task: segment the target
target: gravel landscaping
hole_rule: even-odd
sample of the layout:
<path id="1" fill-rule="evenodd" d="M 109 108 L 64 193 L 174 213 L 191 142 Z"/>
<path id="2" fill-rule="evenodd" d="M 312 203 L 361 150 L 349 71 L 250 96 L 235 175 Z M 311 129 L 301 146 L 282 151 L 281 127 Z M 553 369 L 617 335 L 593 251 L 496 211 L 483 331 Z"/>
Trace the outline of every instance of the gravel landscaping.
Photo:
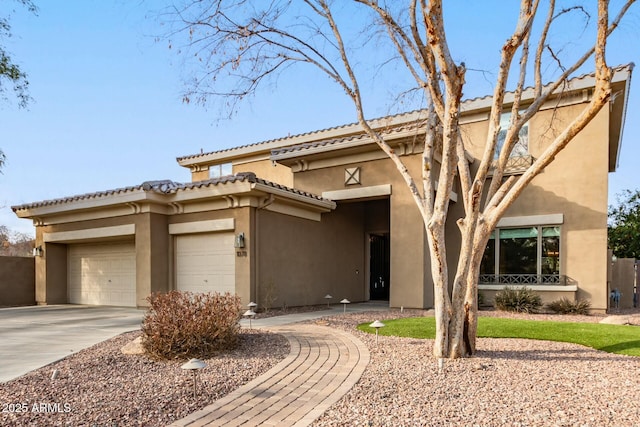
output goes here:
<path id="1" fill-rule="evenodd" d="M 371 353 L 371 363 L 356 386 L 342 399 L 317 419 L 313 426 L 599 426 L 640 426 L 640 358 L 611 354 L 572 344 L 520 339 L 478 339 L 478 354 L 474 358 L 445 361 L 442 371 L 431 357 L 433 341 L 390 337 L 381 337 L 377 346 L 375 336 L 354 330 L 354 324 L 373 321 L 372 313 L 328 320 L 331 326 L 350 331 L 367 345 Z M 523 315 L 483 311 L 482 315 L 552 320 L 598 322 L 603 316 Z M 373 313 L 377 319 L 398 318 L 400 313 Z M 408 311 L 402 316 L 414 316 L 422 313 Z M 640 327 L 638 337 L 640 346 Z"/>
<path id="2" fill-rule="evenodd" d="M 208 366 L 199 372 L 197 398 L 193 399 L 193 380 L 190 374 L 179 368 L 185 361 L 161 362 L 152 360 L 142 355 L 123 355 L 120 349 L 139 335 L 140 331 L 121 335 L 6 383 L 0 383 L 0 426 L 81 426 L 100 427 L 165 426 L 209 404 L 270 369 L 289 353 L 289 342 L 280 335 L 251 330 L 243 330 L 240 336 L 240 344 L 236 350 L 206 360 Z M 53 370 L 58 369 L 58 378 L 51 379 Z"/>
<path id="3" fill-rule="evenodd" d="M 473 358 L 447 361 L 441 370 L 431 356 L 432 341 L 381 336 L 377 346 L 375 336 L 356 331 L 357 323 L 390 318 L 426 315 L 425 311 L 405 310 L 403 314 L 395 310 L 388 312 L 355 313 L 324 318 L 314 322 L 354 333 L 371 351 L 371 362 L 357 385 L 318 419 L 315 426 L 640 426 L 640 358 L 605 353 L 573 344 L 516 339 L 478 339 L 478 355 Z M 0 385 L 0 426 L 164 426 L 214 401 L 269 369 L 289 353 L 288 341 L 279 335 L 244 329 L 238 350 L 207 360 L 208 366 L 200 373 L 199 396 L 193 400 L 192 377 L 180 369 L 181 362 L 158 362 L 139 355 L 122 355 L 120 349 L 140 332 L 124 334 L 21 377 Z M 598 322 L 603 316 L 520 315 L 481 311 L 482 315 L 573 321 Z M 58 378 L 50 379 L 53 369 L 58 369 Z"/>

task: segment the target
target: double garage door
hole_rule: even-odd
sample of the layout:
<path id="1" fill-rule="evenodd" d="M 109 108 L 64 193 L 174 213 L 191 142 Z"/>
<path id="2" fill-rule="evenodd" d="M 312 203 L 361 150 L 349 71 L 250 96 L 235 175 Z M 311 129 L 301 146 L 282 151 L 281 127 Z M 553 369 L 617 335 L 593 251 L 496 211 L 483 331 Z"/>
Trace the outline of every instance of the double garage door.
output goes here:
<path id="1" fill-rule="evenodd" d="M 136 307 L 136 255 L 134 241 L 125 243 L 93 244 L 76 244 L 68 246 L 67 267 L 68 287 L 68 302 L 75 304 L 125 306 Z M 235 263 L 234 234 L 228 232 L 175 235 L 175 277 L 176 289 L 183 291 L 200 292 L 235 292 Z"/>

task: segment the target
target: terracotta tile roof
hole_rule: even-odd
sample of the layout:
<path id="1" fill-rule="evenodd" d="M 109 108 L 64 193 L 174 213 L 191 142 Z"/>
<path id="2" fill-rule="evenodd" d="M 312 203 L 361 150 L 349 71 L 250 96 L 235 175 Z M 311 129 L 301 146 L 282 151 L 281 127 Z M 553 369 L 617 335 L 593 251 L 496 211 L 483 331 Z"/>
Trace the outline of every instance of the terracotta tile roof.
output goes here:
<path id="1" fill-rule="evenodd" d="M 270 181 L 257 177 L 253 172 L 242 172 L 234 175 L 230 175 L 217 178 L 214 178 L 207 180 L 187 183 L 177 184 L 174 191 L 185 190 L 213 186 L 226 183 L 241 182 L 259 183 L 268 187 L 284 191 L 316 200 L 325 201 L 329 200 L 317 195 L 293 188 L 289 187 Z"/>
<path id="2" fill-rule="evenodd" d="M 363 133 L 342 138 L 337 138 L 325 140 L 320 140 L 309 143 L 289 146 L 271 150 L 271 154 L 275 157 L 288 153 L 301 152 L 312 148 L 329 146 L 357 140 L 364 140 L 369 137 Z M 390 135 L 408 130 L 419 128 L 420 124 L 425 122 L 419 119 L 412 123 L 397 127 L 385 130 L 384 135 Z M 594 76 L 593 72 L 570 79 L 568 85 L 574 85 L 586 79 Z M 477 103 L 491 100 L 492 96 L 487 96 L 474 98 L 463 101 L 463 104 L 468 105 L 472 103 Z M 613 68 L 614 73 L 620 71 L 632 70 L 635 64 L 630 64 Z M 529 87 L 524 90 L 532 90 L 534 87 Z M 410 114 L 419 113 L 415 111 Z M 419 112 L 424 112 L 427 110 L 422 110 Z"/>
<path id="3" fill-rule="evenodd" d="M 137 192 L 151 192 L 159 194 L 173 194 L 179 191 L 183 191 L 192 189 L 222 185 L 227 183 L 242 182 L 258 183 L 266 186 L 275 189 L 321 201 L 329 201 L 320 196 L 285 186 L 266 180 L 259 178 L 253 173 L 247 172 L 197 182 L 183 183 L 178 183 L 168 180 L 147 181 L 139 185 L 120 188 L 54 199 L 14 206 L 10 208 L 15 212 L 19 210 L 31 209 L 49 206 L 58 205 L 87 200 L 104 198 L 115 195 Z"/>
<path id="4" fill-rule="evenodd" d="M 256 148 L 276 142 L 284 142 L 288 140 L 294 141 L 302 137 L 313 136 L 315 135 L 320 136 L 324 133 L 332 131 L 336 131 L 341 129 L 346 130 L 349 128 L 359 126 L 359 122 L 350 123 L 313 131 L 292 135 L 284 137 L 261 141 L 260 142 L 231 147 L 225 149 L 182 156 L 177 158 L 178 162 L 185 160 L 198 158 L 220 153 L 224 153 L 250 147 L 256 147 Z M 420 113 L 424 110 L 415 110 L 413 111 L 400 113 L 393 115 L 376 118 L 371 120 L 373 122 L 379 122 L 383 123 L 391 119 L 399 119 L 406 116 L 410 117 Z"/>
<path id="5" fill-rule="evenodd" d="M 10 208 L 15 212 L 18 210 L 29 209 L 62 204 L 79 201 L 101 198 L 119 194 L 130 193 L 143 190 L 143 185 L 136 186 L 132 186 L 102 191 L 71 196 L 63 198 L 54 199 L 13 206 Z"/>
<path id="6" fill-rule="evenodd" d="M 336 138 L 324 140 L 319 140 L 314 142 L 290 146 L 271 150 L 272 156 L 277 156 L 285 153 L 300 152 L 311 148 L 322 147 L 341 144 L 342 143 L 354 141 L 365 141 L 370 137 L 365 134 L 356 134 L 358 135 L 353 135 L 342 138 Z M 380 133 L 386 136 L 390 136 L 394 134 L 400 133 L 411 130 L 419 129 L 424 122 L 424 120 L 419 120 L 419 121 L 400 126 L 390 128 Z"/>
<path id="7" fill-rule="evenodd" d="M 188 160 L 192 160 L 218 154 L 227 153 L 242 149 L 255 147 L 256 151 L 263 146 L 274 143 L 281 142 L 286 146 L 286 141 L 290 140 L 292 145 L 285 147 L 277 148 L 272 151 L 281 152 L 281 150 L 288 150 L 292 147 L 305 144 L 296 144 L 295 140 L 305 137 L 316 135 L 321 139 L 323 133 L 359 126 L 360 125 L 356 122 L 328 128 L 275 139 L 267 140 L 255 143 L 232 147 L 225 149 L 183 156 L 177 158 L 178 162 Z M 397 121 L 406 116 L 410 120 L 417 116 L 419 116 L 426 110 L 415 110 L 413 111 L 372 119 L 371 122 L 384 124 L 385 121 Z M 488 102 L 492 99 L 492 95 L 485 96 L 462 100 L 462 108 L 469 107 L 486 102 Z M 579 75 L 568 80 L 568 85 L 577 85 L 589 79 L 594 77 L 594 72 Z M 634 67 L 634 63 L 613 67 L 614 74 L 621 71 L 631 71 Z M 362 135 L 353 135 L 355 136 L 332 140 L 335 143 L 341 140 L 352 140 Z M 534 87 L 529 87 L 524 90 L 532 90 Z M 507 92 L 507 95 L 512 95 L 514 92 Z M 329 142 L 322 141 L 323 145 Z M 307 144 L 316 144 L 314 142 Z"/>

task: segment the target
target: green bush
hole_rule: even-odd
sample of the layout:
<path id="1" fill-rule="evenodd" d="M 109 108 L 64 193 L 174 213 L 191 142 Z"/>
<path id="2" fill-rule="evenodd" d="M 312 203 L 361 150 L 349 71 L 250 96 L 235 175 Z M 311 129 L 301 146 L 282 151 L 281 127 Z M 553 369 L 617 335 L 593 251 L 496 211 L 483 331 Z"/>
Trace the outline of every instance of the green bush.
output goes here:
<path id="1" fill-rule="evenodd" d="M 478 308 L 479 308 L 485 305 L 485 301 L 484 294 L 480 292 L 477 292 L 477 304 Z"/>
<path id="2" fill-rule="evenodd" d="M 585 315 L 589 314 L 589 310 L 591 306 L 590 301 L 586 300 L 582 300 L 572 301 L 564 297 L 560 299 L 553 301 L 547 305 L 547 308 L 557 313 L 562 314 L 578 314 Z"/>
<path id="3" fill-rule="evenodd" d="M 540 296 L 534 291 L 526 287 L 515 289 L 506 286 L 504 289 L 496 293 L 494 300 L 494 305 L 498 310 L 516 312 L 532 313 L 537 311 L 542 306 Z"/>
<path id="4" fill-rule="evenodd" d="M 240 299 L 237 295 L 213 293 L 197 293 L 173 291 L 168 293 L 155 293 L 146 298 L 151 305 L 144 317 L 142 325 L 142 344 L 147 354 L 156 359 L 187 359 L 195 357 L 202 358 L 210 357 L 218 351 L 233 348 L 237 343 L 241 313 Z"/>

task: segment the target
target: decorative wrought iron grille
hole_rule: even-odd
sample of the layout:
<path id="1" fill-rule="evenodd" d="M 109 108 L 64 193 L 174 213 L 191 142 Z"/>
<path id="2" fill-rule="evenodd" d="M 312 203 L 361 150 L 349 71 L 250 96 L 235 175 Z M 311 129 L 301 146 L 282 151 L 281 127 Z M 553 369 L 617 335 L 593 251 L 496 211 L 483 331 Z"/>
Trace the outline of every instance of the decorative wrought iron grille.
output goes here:
<path id="1" fill-rule="evenodd" d="M 508 285 L 512 284 L 517 285 L 559 285 L 563 286 L 566 285 L 566 276 L 562 275 L 552 274 L 501 274 L 497 275 L 493 274 L 482 274 L 479 278 L 479 284 L 499 284 Z"/>
<path id="2" fill-rule="evenodd" d="M 514 175 L 523 173 L 532 165 L 535 160 L 534 156 L 528 155 L 521 156 L 517 156 L 511 157 L 507 160 L 504 171 L 504 175 Z M 494 169 L 497 161 L 493 160 L 492 169 Z M 490 175 L 493 173 L 490 171 Z"/>

